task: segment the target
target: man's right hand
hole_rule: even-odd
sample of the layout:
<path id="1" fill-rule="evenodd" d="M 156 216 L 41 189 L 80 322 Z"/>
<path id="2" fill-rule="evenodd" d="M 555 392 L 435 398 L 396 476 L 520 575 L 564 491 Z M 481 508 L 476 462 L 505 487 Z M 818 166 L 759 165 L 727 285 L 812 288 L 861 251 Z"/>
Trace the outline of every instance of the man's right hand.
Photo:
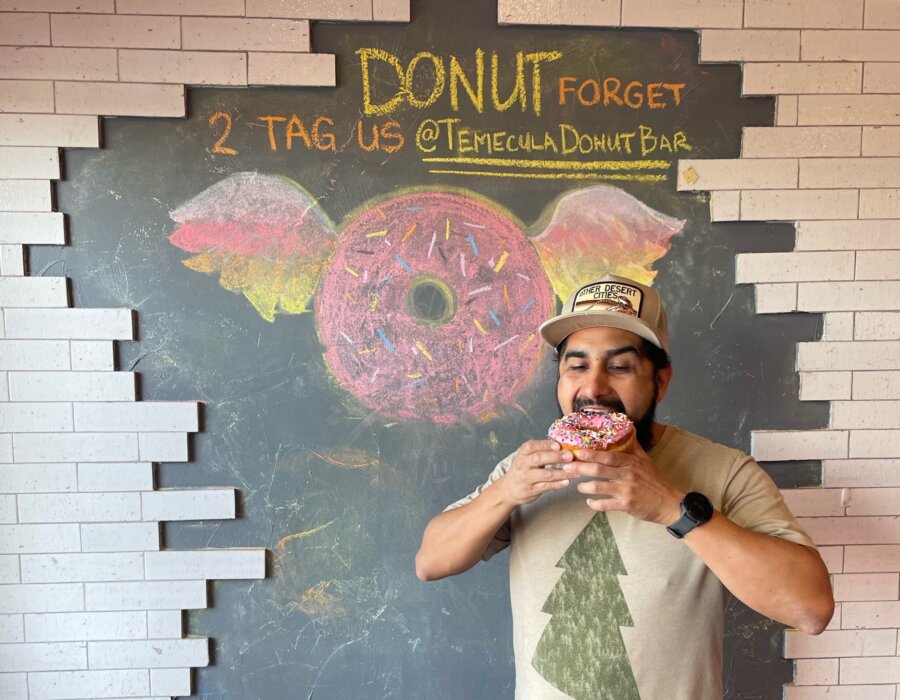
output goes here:
<path id="1" fill-rule="evenodd" d="M 526 442 L 519 448 L 507 473 L 495 485 L 501 488 L 505 499 L 510 505 L 517 506 L 535 501 L 543 493 L 564 488 L 570 484 L 571 475 L 559 468 L 546 468 L 549 466 L 573 461 L 573 454 L 567 450 L 563 450 L 557 442 L 549 440 L 532 440 Z"/>

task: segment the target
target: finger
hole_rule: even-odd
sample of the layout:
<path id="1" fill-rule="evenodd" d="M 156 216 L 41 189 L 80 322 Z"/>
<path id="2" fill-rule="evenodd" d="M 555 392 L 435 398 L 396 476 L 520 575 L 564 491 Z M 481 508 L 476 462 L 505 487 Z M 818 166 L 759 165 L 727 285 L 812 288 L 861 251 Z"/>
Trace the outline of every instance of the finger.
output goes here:
<path id="1" fill-rule="evenodd" d="M 538 492 L 543 492 L 565 488 L 569 485 L 570 481 L 569 479 L 564 479 L 562 480 L 554 480 L 537 482 L 532 485 L 532 489 Z"/>
<path id="2" fill-rule="evenodd" d="M 623 452 L 613 452 L 602 450 L 580 449 L 575 452 L 575 459 L 586 462 L 591 462 L 613 466 L 623 466 L 630 463 L 634 460 L 634 455 Z"/>
<path id="3" fill-rule="evenodd" d="M 619 503 L 613 498 L 602 498 L 596 499 L 592 498 L 588 498 L 586 502 L 589 508 L 598 512 L 619 511 L 623 509 Z"/>
<path id="4" fill-rule="evenodd" d="M 593 480 L 587 481 L 579 482 L 576 487 L 578 491 L 585 494 L 609 496 L 615 496 L 618 491 L 618 487 L 614 482 Z"/>
<path id="5" fill-rule="evenodd" d="M 573 461 L 574 457 L 569 451 L 556 451 L 548 450 L 529 454 L 524 457 L 524 465 L 528 468 L 541 468 L 550 465 L 569 463 Z"/>
<path id="6" fill-rule="evenodd" d="M 558 442 L 550 440 L 531 440 L 524 443 L 520 448 L 519 453 L 523 455 L 528 455 L 543 451 L 554 451 L 559 452 L 561 448 Z"/>
<path id="7" fill-rule="evenodd" d="M 620 472 L 622 468 L 587 462 L 574 461 L 563 465 L 562 470 L 572 476 L 576 477 L 581 476 L 597 478 L 612 479 L 620 477 Z"/>

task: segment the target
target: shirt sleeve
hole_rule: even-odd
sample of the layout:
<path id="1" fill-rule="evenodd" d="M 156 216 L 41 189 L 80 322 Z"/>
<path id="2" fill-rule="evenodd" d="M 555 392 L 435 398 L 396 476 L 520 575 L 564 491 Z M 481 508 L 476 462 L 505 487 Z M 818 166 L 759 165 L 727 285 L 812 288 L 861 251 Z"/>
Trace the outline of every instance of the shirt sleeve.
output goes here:
<path id="1" fill-rule="evenodd" d="M 725 485 L 722 512 L 735 523 L 751 531 L 782 538 L 795 543 L 814 548 L 815 544 L 806 532 L 799 525 L 785 503 L 781 493 L 769 475 L 749 456 L 740 454 L 732 465 Z"/>
<path id="2" fill-rule="evenodd" d="M 489 486 L 495 482 L 508 471 L 515 455 L 515 452 L 507 457 L 496 466 L 484 483 L 480 485 L 471 493 L 446 507 L 443 513 L 466 505 L 474 500 Z M 486 561 L 510 545 L 511 535 L 511 525 L 509 517 L 495 534 L 482 555 L 482 560 Z"/>

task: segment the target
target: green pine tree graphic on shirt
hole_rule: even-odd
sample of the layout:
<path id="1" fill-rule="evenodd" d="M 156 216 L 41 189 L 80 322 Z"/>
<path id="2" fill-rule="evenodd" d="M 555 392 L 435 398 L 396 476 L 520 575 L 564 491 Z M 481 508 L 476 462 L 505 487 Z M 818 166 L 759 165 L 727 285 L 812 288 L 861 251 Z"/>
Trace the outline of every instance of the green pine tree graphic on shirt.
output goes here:
<path id="1" fill-rule="evenodd" d="M 596 514 L 576 538 L 557 564 L 564 572 L 543 605 L 543 612 L 552 615 L 535 651 L 531 664 L 548 682 L 577 700 L 639 700 L 639 694 L 619 626 L 633 626 L 633 622 L 616 575 L 626 573 L 607 515 L 601 512 Z"/>

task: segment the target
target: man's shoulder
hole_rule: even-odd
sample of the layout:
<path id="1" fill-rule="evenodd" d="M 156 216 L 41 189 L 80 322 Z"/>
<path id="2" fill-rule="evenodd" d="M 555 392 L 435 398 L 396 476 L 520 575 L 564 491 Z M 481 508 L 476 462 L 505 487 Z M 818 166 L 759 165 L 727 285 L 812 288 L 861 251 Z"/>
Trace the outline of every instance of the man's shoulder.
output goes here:
<path id="1" fill-rule="evenodd" d="M 713 441 L 703 436 L 672 425 L 667 425 L 666 429 L 670 436 L 664 449 L 668 452 L 679 454 L 689 453 L 696 458 L 701 457 L 715 462 L 729 465 L 741 460 L 747 459 L 748 455 L 744 452 L 735 448 Z"/>

